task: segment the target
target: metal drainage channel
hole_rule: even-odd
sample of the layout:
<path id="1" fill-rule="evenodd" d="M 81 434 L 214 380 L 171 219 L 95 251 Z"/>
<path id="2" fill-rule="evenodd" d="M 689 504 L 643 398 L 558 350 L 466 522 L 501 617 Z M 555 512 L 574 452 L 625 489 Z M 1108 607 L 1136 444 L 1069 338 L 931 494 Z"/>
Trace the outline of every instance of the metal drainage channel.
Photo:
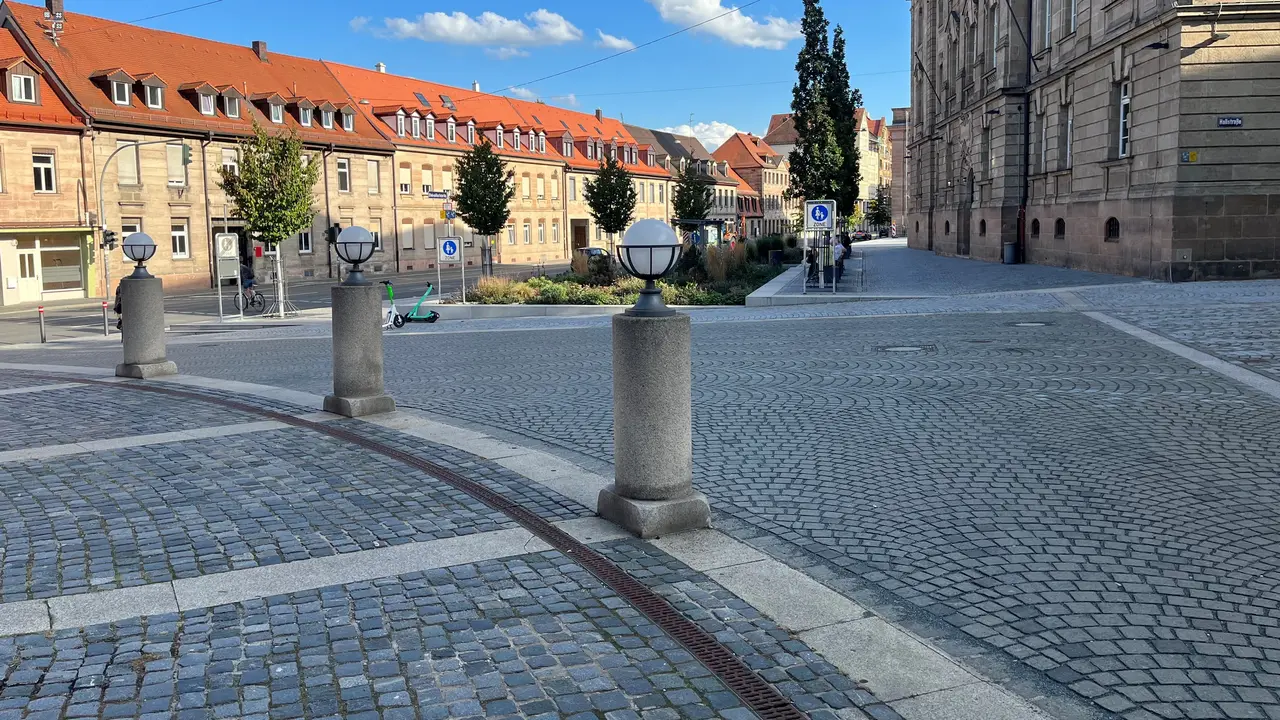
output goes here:
<path id="1" fill-rule="evenodd" d="M 705 631 L 679 613 L 665 600 L 599 553 L 505 496 L 450 470 L 392 447 L 348 431 L 235 401 L 193 392 L 127 383 L 112 383 L 80 378 L 69 378 L 74 382 L 116 388 L 126 388 L 191 399 L 259 415 L 286 424 L 316 431 L 378 453 L 420 470 L 503 513 L 590 572 L 646 616 L 693 655 L 763 720 L 802 720 L 808 717 L 771 685 L 751 670 L 726 647 Z M 50 379 L 69 379 L 41 376 Z"/>

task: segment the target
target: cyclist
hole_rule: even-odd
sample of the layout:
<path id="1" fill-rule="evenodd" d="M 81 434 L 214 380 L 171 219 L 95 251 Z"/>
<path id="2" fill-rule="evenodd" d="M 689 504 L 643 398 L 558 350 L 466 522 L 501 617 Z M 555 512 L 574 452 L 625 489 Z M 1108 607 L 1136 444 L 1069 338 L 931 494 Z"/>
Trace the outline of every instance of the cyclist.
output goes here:
<path id="1" fill-rule="evenodd" d="M 256 281 L 253 269 L 248 263 L 242 261 L 240 268 L 240 278 L 243 291 L 247 297 L 251 297 L 254 293 L 253 289 L 256 285 Z"/>

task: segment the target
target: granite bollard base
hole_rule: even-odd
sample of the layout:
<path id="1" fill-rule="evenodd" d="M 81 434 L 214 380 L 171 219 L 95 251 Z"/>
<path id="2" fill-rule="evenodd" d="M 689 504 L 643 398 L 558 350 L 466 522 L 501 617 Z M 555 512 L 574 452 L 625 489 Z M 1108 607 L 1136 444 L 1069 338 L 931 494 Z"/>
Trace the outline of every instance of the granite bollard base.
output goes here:
<path id="1" fill-rule="evenodd" d="M 394 412 L 396 408 L 394 399 L 386 394 L 378 396 L 358 398 L 339 397 L 334 395 L 329 395 L 324 398 L 323 409 L 327 412 L 353 418 L 376 414 Z"/>
<path id="2" fill-rule="evenodd" d="M 121 363 L 115 367 L 115 376 L 139 379 L 147 379 L 178 374 L 176 365 L 172 360 L 154 363 Z"/>
<path id="3" fill-rule="evenodd" d="M 659 500 L 639 500 L 622 496 L 616 493 L 615 486 L 611 484 L 599 493 L 597 510 L 599 515 L 643 539 L 651 539 L 682 531 L 710 527 L 710 507 L 706 496 L 696 490 L 684 497 Z"/>
<path id="4" fill-rule="evenodd" d="M 395 401 L 384 392 L 384 364 L 381 321 L 382 303 L 376 288 L 371 285 L 344 285 L 331 288 L 334 392 L 325 397 L 323 405 L 325 411 L 349 417 L 358 417 L 395 411 Z"/>

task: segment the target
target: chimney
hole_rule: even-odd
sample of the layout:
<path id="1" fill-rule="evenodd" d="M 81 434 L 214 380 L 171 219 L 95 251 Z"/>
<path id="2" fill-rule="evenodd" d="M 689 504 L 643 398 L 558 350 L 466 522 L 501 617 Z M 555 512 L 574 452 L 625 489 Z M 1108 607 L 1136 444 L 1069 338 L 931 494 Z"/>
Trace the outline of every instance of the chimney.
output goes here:
<path id="1" fill-rule="evenodd" d="M 374 68 L 376 72 L 384 74 L 386 73 L 386 63 L 379 62 L 375 64 Z"/>
<path id="2" fill-rule="evenodd" d="M 267 51 L 267 45 L 265 41 L 260 41 L 256 40 L 252 42 L 252 49 L 260 61 L 264 62 L 268 62 Z"/>
<path id="3" fill-rule="evenodd" d="M 598 121 L 602 121 L 603 119 L 603 114 L 601 109 L 597 108 L 595 111 L 595 116 Z"/>
<path id="4" fill-rule="evenodd" d="M 480 83 L 477 81 L 473 81 L 472 86 L 472 88 L 473 92 L 481 92 Z"/>
<path id="5" fill-rule="evenodd" d="M 46 9 L 54 19 L 60 19 L 64 11 L 64 0 L 46 0 Z"/>

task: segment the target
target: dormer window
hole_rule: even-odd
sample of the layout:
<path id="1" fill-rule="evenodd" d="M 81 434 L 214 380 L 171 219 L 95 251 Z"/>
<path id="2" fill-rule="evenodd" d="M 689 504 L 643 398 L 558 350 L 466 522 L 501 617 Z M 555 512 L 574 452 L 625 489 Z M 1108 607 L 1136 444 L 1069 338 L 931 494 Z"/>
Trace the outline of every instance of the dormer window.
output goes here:
<path id="1" fill-rule="evenodd" d="M 500 125 L 496 127 L 495 135 L 496 139 L 498 148 L 504 148 L 504 135 L 505 135 L 503 127 Z"/>
<path id="2" fill-rule="evenodd" d="M 202 115 L 212 116 L 216 113 L 215 96 L 211 94 L 199 94 L 199 110 Z"/>
<path id="3" fill-rule="evenodd" d="M 435 140 L 435 121 L 432 115 L 428 114 L 424 119 L 425 131 L 425 136 L 427 140 Z"/>
<path id="4" fill-rule="evenodd" d="M 332 110 L 321 110 L 321 124 L 324 129 L 333 129 L 334 114 Z M 354 131 L 354 115 L 350 114 L 344 114 L 343 119 L 343 124 L 344 130 L 350 132 Z"/>
<path id="5" fill-rule="evenodd" d="M 594 159 L 594 143 L 588 142 L 586 146 L 586 154 L 588 160 Z"/>
<path id="6" fill-rule="evenodd" d="M 34 75 L 12 74 L 10 77 L 10 102 L 27 103 L 36 103 L 36 84 Z"/>
<path id="7" fill-rule="evenodd" d="M 405 117 L 402 111 L 397 113 L 396 118 L 396 132 L 398 137 L 405 137 Z"/>
<path id="8" fill-rule="evenodd" d="M 269 105 L 270 119 L 272 123 L 281 124 L 284 122 L 284 110 L 283 105 L 273 103 Z"/>
<path id="9" fill-rule="evenodd" d="M 147 107 L 154 109 L 163 109 L 164 105 L 163 96 L 163 92 L 164 88 L 156 86 L 144 86 Z"/>
<path id="10" fill-rule="evenodd" d="M 475 143 L 475 126 L 473 122 L 469 122 L 467 128 L 467 143 L 474 145 Z"/>
<path id="11" fill-rule="evenodd" d="M 456 142 L 456 122 L 451 118 L 447 121 L 446 136 L 447 140 L 451 143 Z"/>
<path id="12" fill-rule="evenodd" d="M 512 137 L 513 141 L 513 148 L 516 152 L 521 150 L 521 134 L 518 129 L 513 131 Z"/>
<path id="13" fill-rule="evenodd" d="M 538 151 L 543 154 L 546 154 L 545 133 L 538 133 Z"/>
<path id="14" fill-rule="evenodd" d="M 240 99 L 236 97 L 224 97 L 224 109 L 225 113 L 228 118 L 240 118 Z"/>
<path id="15" fill-rule="evenodd" d="M 567 138 L 562 140 L 562 153 L 565 157 L 569 158 L 573 158 L 573 145 L 571 140 Z"/>
<path id="16" fill-rule="evenodd" d="M 311 127 L 313 120 L 313 108 L 300 108 L 299 113 L 299 122 L 302 127 Z"/>
<path id="17" fill-rule="evenodd" d="M 415 115 L 410 118 L 411 122 L 411 134 L 414 139 L 419 139 L 421 132 L 420 118 Z"/>
<path id="18" fill-rule="evenodd" d="M 111 84 L 113 102 L 118 105 L 131 105 L 129 87 L 127 83 L 118 81 L 112 81 Z"/>
<path id="19" fill-rule="evenodd" d="M 652 166 L 655 164 L 654 155 L 652 151 L 650 150 L 647 155 L 647 165 Z"/>

